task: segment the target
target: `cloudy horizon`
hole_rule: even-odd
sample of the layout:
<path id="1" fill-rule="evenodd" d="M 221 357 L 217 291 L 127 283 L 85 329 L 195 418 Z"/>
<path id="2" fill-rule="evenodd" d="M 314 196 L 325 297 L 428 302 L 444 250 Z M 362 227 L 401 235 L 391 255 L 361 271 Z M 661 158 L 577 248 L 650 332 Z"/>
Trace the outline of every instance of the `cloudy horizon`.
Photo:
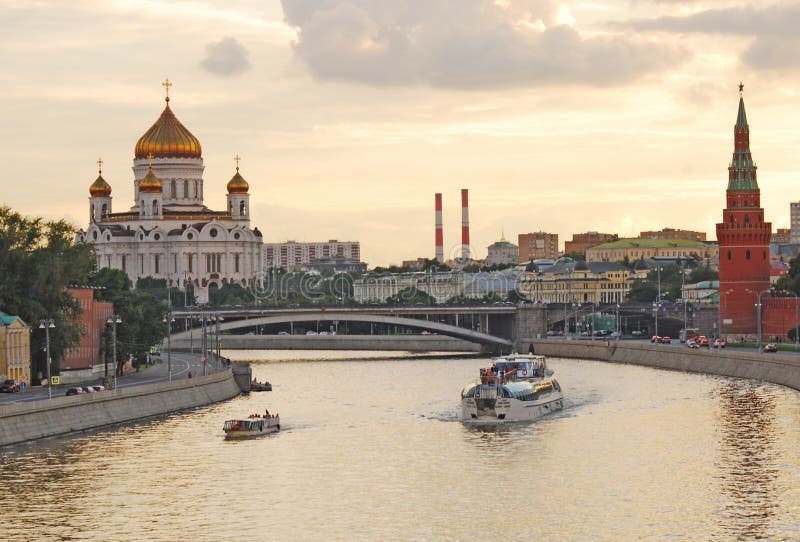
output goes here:
<path id="1" fill-rule="evenodd" d="M 205 202 L 212 210 L 225 207 L 225 185 L 235 171 L 233 155 L 242 155 L 241 172 L 250 184 L 252 225 L 262 230 L 265 242 L 360 240 L 363 259 L 373 266 L 433 255 L 433 193 L 444 194 L 445 245 L 456 246 L 460 236 L 460 188 L 470 188 L 471 235 L 478 258 L 502 234 L 516 243 L 516 235 L 541 230 L 559 234 L 560 246 L 575 233 L 599 231 L 629 236 L 666 227 L 704 231 L 714 240 L 714 224 L 721 219 L 739 95 L 738 83 L 743 80 L 753 155 L 758 164 L 762 206 L 774 229 L 789 226 L 789 203 L 800 199 L 793 190 L 798 167 L 796 123 L 800 42 L 792 30 L 800 18 L 800 2 L 751 2 L 736 0 L 405 0 L 232 0 L 223 9 L 210 0 L 83 1 L 66 4 L 48 0 L 0 0 L 4 92 L 2 138 L 6 180 L 1 202 L 25 214 L 66 219 L 83 229 L 88 223 L 88 185 L 97 177 L 96 160 L 103 157 L 103 175 L 113 188 L 115 212 L 133 205 L 132 148 L 163 110 L 163 79 L 172 80 L 170 108 L 203 145 Z"/>

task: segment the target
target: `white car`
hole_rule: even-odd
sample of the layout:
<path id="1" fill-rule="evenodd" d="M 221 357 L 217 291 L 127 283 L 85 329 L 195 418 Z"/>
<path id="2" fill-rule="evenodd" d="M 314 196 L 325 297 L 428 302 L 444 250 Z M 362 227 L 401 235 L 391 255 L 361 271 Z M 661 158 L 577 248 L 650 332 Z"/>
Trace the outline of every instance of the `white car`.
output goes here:
<path id="1" fill-rule="evenodd" d="M 318 335 L 318 333 L 314 331 L 307 331 L 306 334 L 307 335 L 309 336 L 314 335 Z"/>

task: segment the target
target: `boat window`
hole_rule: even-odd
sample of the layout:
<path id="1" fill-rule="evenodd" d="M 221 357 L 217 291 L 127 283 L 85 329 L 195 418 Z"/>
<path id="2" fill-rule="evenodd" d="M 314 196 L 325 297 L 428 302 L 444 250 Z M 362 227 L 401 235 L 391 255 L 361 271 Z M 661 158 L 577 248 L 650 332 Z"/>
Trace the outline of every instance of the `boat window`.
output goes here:
<path id="1" fill-rule="evenodd" d="M 462 390 L 462 398 L 473 397 L 475 396 L 475 391 L 476 393 L 477 386 L 473 384 L 466 387 Z"/>

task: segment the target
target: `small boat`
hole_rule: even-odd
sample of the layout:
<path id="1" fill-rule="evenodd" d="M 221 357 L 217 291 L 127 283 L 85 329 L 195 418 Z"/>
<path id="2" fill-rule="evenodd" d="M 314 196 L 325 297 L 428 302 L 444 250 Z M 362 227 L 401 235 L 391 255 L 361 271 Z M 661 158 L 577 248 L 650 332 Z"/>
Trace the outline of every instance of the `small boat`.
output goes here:
<path id="1" fill-rule="evenodd" d="M 280 419 L 278 414 L 272 415 L 267 414 L 265 415 L 252 414 L 247 419 L 238 419 L 226 420 L 223 427 L 227 439 L 236 439 L 254 437 L 260 436 L 276 432 L 280 430 Z"/>
<path id="2" fill-rule="evenodd" d="M 544 356 L 529 354 L 513 354 L 493 359 L 492 367 L 480 369 L 480 379 L 464 387 L 462 391 L 462 418 L 465 422 L 488 423 L 519 421 L 531 421 L 563 408 L 563 392 L 558 382 L 552 377 L 553 371 L 548 369 Z"/>
<path id="3" fill-rule="evenodd" d="M 258 392 L 259 391 L 272 391 L 272 387 L 270 383 L 265 381 L 266 382 L 261 383 L 254 379 L 250 385 L 250 391 Z"/>

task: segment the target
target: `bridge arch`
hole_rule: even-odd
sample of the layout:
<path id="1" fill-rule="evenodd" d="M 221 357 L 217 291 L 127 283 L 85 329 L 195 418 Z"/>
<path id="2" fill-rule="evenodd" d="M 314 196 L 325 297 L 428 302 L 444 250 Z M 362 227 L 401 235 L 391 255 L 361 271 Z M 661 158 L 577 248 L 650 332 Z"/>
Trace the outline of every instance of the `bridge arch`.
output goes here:
<path id="1" fill-rule="evenodd" d="M 509 348 L 514 344 L 508 339 L 452 325 L 405 317 L 370 314 L 337 313 L 328 311 L 317 313 L 313 315 L 307 313 L 301 314 L 286 314 L 257 317 L 233 321 L 229 321 L 219 324 L 220 331 L 226 331 L 262 325 L 301 322 L 323 322 L 346 321 L 388 324 L 429 331 L 483 345 L 498 346 Z M 191 332 L 185 331 L 171 335 L 173 340 L 188 340 Z"/>

